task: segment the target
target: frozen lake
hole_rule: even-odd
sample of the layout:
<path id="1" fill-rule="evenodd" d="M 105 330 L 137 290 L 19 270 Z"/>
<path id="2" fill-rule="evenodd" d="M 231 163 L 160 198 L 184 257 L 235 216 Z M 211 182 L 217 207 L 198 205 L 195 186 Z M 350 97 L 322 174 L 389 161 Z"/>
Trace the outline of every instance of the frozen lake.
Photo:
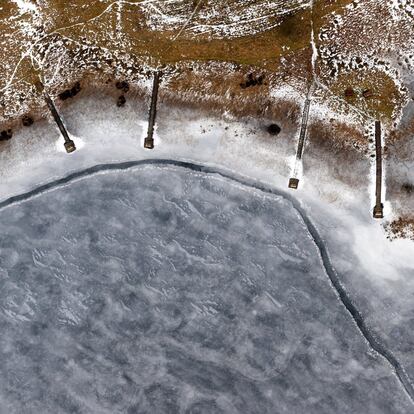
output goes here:
<path id="1" fill-rule="evenodd" d="M 317 249 L 302 219 L 289 201 L 214 175 L 171 166 L 152 165 L 101 173 L 73 181 L 0 210 L 0 413 L 383 413 L 409 413 L 412 407 L 390 365 L 373 353 L 334 291 L 325 272 Z"/>

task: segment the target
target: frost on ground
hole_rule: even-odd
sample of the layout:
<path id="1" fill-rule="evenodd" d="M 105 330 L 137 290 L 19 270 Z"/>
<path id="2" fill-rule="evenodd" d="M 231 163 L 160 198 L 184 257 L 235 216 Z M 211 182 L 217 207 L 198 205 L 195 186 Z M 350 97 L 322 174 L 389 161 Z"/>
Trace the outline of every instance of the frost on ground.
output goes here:
<path id="1" fill-rule="evenodd" d="M 413 409 L 389 365 L 373 354 L 331 287 L 314 244 L 301 219 L 288 201 L 211 175 L 170 167 L 147 166 L 131 170 L 102 173 L 75 181 L 17 204 L 2 209 L 0 220 L 1 242 L 0 289 L 0 411 L 11 413 L 173 413 L 178 412 L 273 413 L 277 412 L 324 413 L 408 413 Z"/>

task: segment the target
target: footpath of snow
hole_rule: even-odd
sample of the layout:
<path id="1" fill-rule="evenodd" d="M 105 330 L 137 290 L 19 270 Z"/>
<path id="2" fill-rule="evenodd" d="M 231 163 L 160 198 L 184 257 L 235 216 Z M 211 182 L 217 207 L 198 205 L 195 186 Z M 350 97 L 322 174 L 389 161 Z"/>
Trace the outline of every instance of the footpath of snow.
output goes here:
<path id="1" fill-rule="evenodd" d="M 240 122 L 207 118 L 199 112 L 168 107 L 160 103 L 154 151 L 144 150 L 142 144 L 145 136 L 148 102 L 129 100 L 125 108 L 118 109 L 109 97 L 102 96 L 82 98 L 63 110 L 62 114 L 79 150 L 69 156 L 63 152 L 58 133 L 51 121 L 34 125 L 15 134 L 12 140 L 3 145 L 0 157 L 0 199 L 4 200 L 75 171 L 99 164 L 141 159 L 162 158 L 185 160 L 218 167 L 286 190 L 296 141 L 290 132 L 283 132 L 277 137 L 268 136 L 264 124 L 254 120 Z M 371 216 L 372 208 L 369 191 L 370 164 L 354 165 L 336 160 L 333 168 L 339 168 L 355 179 L 355 185 L 346 185 L 334 179 L 322 160 L 306 149 L 307 164 L 299 189 L 295 194 L 302 204 L 326 241 L 331 258 L 345 285 L 375 331 L 381 334 L 414 378 L 414 368 L 408 351 L 414 343 L 414 315 L 412 301 L 414 293 L 414 243 L 406 240 L 388 241 L 379 221 L 374 221 Z"/>

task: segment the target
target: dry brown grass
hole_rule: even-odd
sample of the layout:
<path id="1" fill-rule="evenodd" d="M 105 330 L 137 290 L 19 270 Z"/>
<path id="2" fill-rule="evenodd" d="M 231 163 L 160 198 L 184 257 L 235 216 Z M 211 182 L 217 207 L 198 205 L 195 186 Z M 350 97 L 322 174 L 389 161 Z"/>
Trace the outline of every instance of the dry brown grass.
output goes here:
<path id="1" fill-rule="evenodd" d="M 401 141 L 411 137 L 414 136 L 414 119 L 411 119 L 408 123 L 402 126 L 398 129 L 395 129 L 390 132 L 388 140 L 389 144 L 392 145 L 396 144 Z"/>
<path id="2" fill-rule="evenodd" d="M 354 71 L 341 73 L 335 81 L 330 84 L 330 90 L 335 94 L 344 98 L 344 92 L 348 87 L 352 87 L 356 93 L 356 97 L 347 99 L 350 103 L 373 117 L 388 122 L 393 118 L 394 112 L 400 109 L 403 102 L 403 97 L 399 91 L 397 86 L 392 78 L 385 73 L 377 70 L 365 70 L 363 71 Z M 366 90 L 370 90 L 373 96 L 366 98 L 361 94 Z"/>
<path id="3" fill-rule="evenodd" d="M 284 19 L 280 26 L 274 28 L 252 36 L 236 38 L 227 38 L 217 39 L 206 36 L 187 36 L 183 34 L 174 40 L 180 29 L 173 30 L 157 31 L 152 30 L 145 25 L 144 16 L 135 5 L 124 4 L 122 15 L 123 38 L 121 46 L 114 35 L 114 10 L 107 12 L 99 18 L 81 25 L 66 28 L 58 29 L 59 33 L 77 41 L 91 40 L 96 46 L 113 50 L 122 46 L 122 51 L 132 55 L 151 58 L 160 64 L 172 64 L 184 61 L 217 61 L 234 62 L 239 64 L 261 66 L 273 70 L 277 69 L 281 56 L 309 46 L 310 22 L 310 15 L 307 9 L 301 11 Z M 95 16 L 102 12 L 101 6 L 96 9 Z M 64 23 L 60 21 L 60 26 Z"/>
<path id="4" fill-rule="evenodd" d="M 317 32 L 323 25 L 327 23 L 327 18 L 334 13 L 340 16 L 345 7 L 353 2 L 353 0 L 315 0 L 314 3 L 313 15 L 314 27 Z"/>
<path id="5" fill-rule="evenodd" d="M 315 160 L 317 160 L 320 167 L 324 172 L 324 176 L 328 176 L 332 180 L 337 180 L 347 185 L 357 191 L 363 190 L 364 183 L 364 179 L 356 178 L 356 173 L 350 174 L 350 166 L 359 170 L 361 175 L 366 176 L 366 168 L 369 164 L 368 160 L 365 154 L 366 141 L 361 130 L 355 127 L 334 120 L 327 122 L 318 120 L 310 122 L 308 132 L 308 143 L 305 150 L 303 161 L 305 171 L 309 168 L 315 167 Z"/>
<path id="6" fill-rule="evenodd" d="M 225 112 L 237 117 L 252 117 L 270 119 L 275 119 L 283 123 L 296 123 L 300 116 L 300 108 L 296 102 L 274 99 L 271 95 L 272 86 L 281 80 L 274 73 L 260 68 L 253 68 L 240 65 L 212 64 L 207 70 L 203 64 L 190 65 L 182 65 L 176 75 L 167 80 L 162 86 L 160 93 L 162 99 L 176 105 L 185 105 L 198 108 L 219 116 Z M 256 77 L 263 76 L 263 84 L 244 88 L 240 87 L 250 73 Z"/>
<path id="7" fill-rule="evenodd" d="M 308 138 L 311 144 L 323 148 L 328 149 L 334 153 L 348 150 L 351 148 L 365 154 L 368 147 L 368 143 L 362 129 L 358 129 L 354 126 L 337 121 L 331 119 L 329 122 L 318 120 L 310 123 L 308 131 Z"/>
<path id="8" fill-rule="evenodd" d="M 400 51 L 407 50 L 414 33 L 411 19 L 393 19 L 391 3 L 374 0 L 365 0 L 360 2 L 352 2 L 352 7 L 340 8 L 334 12 L 342 15 L 340 19 L 328 18 L 326 13 L 320 20 L 320 30 L 323 34 L 322 38 L 317 40 L 325 58 L 320 60 L 319 75 L 322 82 L 326 85 L 339 97 L 344 97 L 344 92 L 347 87 L 352 87 L 358 91 L 358 98 L 349 101 L 355 106 L 369 115 L 390 124 L 401 111 L 406 102 L 404 93 L 399 90 L 399 82 L 394 82 L 398 75 L 393 69 L 393 62 L 397 61 Z M 361 97 L 361 91 L 369 89 L 373 92 L 373 97 L 366 99 Z M 340 6 L 341 1 L 330 1 L 332 7 Z"/>

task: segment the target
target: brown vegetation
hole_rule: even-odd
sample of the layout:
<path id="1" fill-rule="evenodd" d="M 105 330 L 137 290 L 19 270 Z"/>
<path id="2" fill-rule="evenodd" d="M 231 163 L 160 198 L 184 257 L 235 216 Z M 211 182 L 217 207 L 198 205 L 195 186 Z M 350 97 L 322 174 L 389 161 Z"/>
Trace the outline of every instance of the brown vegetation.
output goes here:
<path id="1" fill-rule="evenodd" d="M 401 141 L 404 140 L 410 139 L 414 134 L 414 118 L 406 124 L 402 125 L 400 125 L 398 129 L 393 129 L 390 133 L 388 138 L 388 142 L 390 146 L 396 144 Z"/>
<path id="2" fill-rule="evenodd" d="M 366 137 L 364 136 L 362 128 L 358 129 L 353 125 L 349 125 L 332 119 L 328 122 L 320 120 L 314 121 L 310 123 L 308 131 L 309 138 L 308 138 L 311 144 L 322 148 L 330 149 L 333 153 L 337 153 L 339 151 L 349 150 L 351 148 L 363 153 L 367 152 L 368 144 Z"/>
<path id="3" fill-rule="evenodd" d="M 386 227 L 387 232 L 390 239 L 403 238 L 408 238 L 414 240 L 414 216 L 405 216 L 397 219 L 388 224 Z"/>

